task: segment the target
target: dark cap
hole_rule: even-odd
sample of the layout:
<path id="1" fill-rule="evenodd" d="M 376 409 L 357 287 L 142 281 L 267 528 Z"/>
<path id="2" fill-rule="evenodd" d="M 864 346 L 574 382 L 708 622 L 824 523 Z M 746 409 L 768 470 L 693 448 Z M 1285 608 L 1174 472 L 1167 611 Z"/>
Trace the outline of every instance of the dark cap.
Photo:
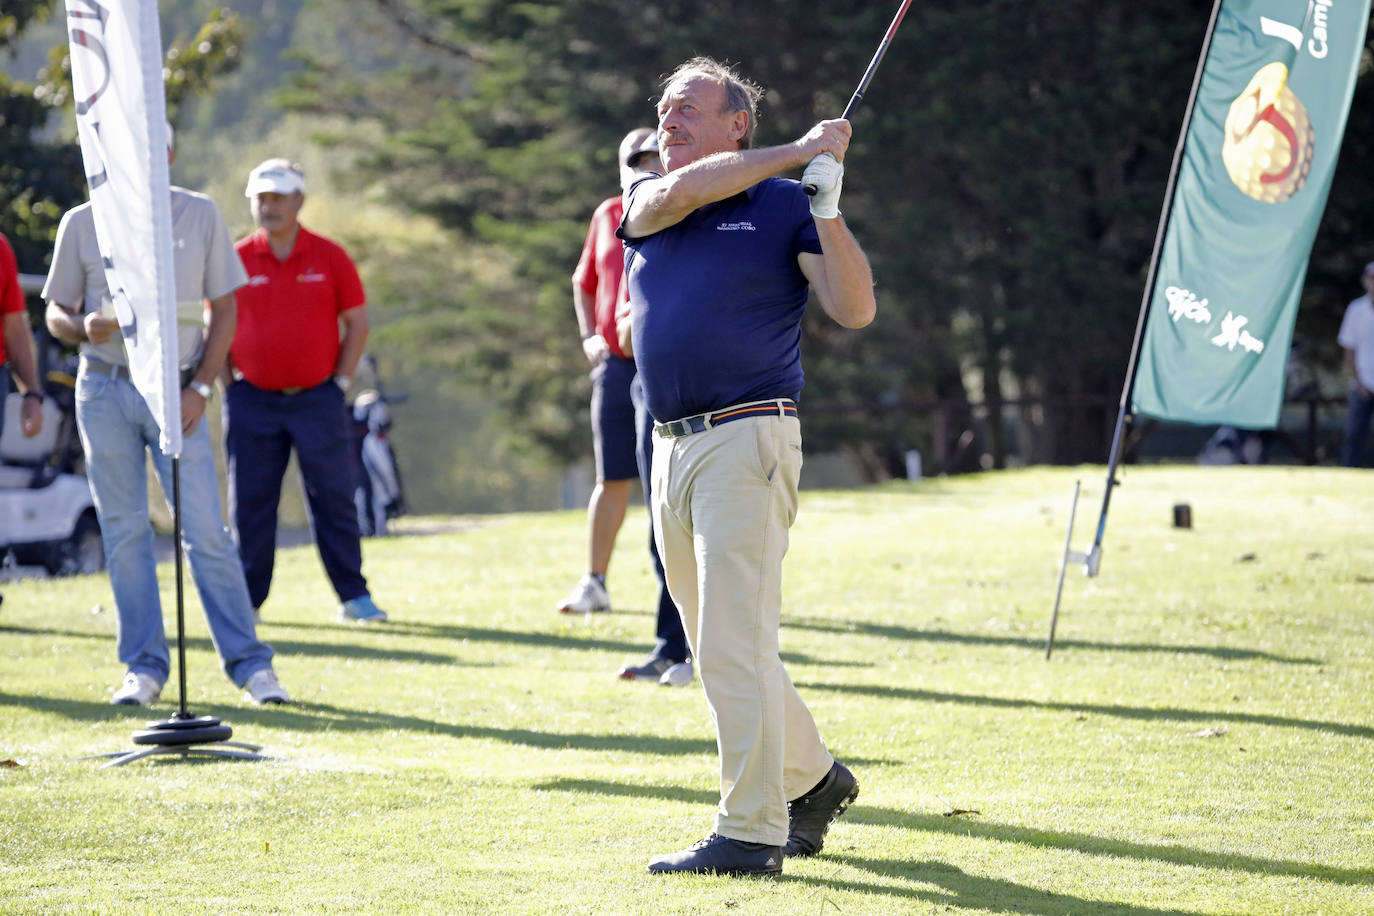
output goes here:
<path id="1" fill-rule="evenodd" d="M 659 152 L 659 147 L 656 133 L 650 133 L 641 143 L 631 148 L 625 157 L 625 164 L 629 166 L 633 166 L 641 155 L 651 153 L 657 156 Z"/>

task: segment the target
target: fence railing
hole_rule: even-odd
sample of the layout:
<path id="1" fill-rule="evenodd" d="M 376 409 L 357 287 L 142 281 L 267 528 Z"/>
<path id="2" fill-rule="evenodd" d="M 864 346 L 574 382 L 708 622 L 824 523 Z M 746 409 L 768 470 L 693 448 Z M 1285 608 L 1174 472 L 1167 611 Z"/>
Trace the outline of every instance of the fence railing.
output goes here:
<path id="1" fill-rule="evenodd" d="M 1005 398 L 997 402 L 946 400 L 903 401 L 879 405 L 835 402 L 808 402 L 805 407 L 806 416 L 822 420 L 881 413 L 890 417 L 889 428 L 924 426 L 927 433 L 914 437 L 907 447 L 921 450 L 923 472 L 936 474 L 1013 465 L 1051 463 L 1055 460 L 1042 453 L 1048 434 L 1045 418 L 1056 414 L 1061 421 L 1077 412 L 1083 428 L 1100 432 L 1100 447 L 1095 453 L 1089 445 L 1082 454 L 1064 459 L 1070 462 L 1105 462 L 1119 402 L 1119 396 L 1083 395 L 1078 396 Z M 1263 434 L 1274 448 L 1267 449 L 1276 461 L 1316 465 L 1330 460 L 1338 453 L 1345 398 L 1316 392 L 1286 401 L 1277 429 Z M 1193 427 L 1138 417 L 1124 446 L 1126 461 L 1134 461 L 1146 450 L 1147 440 L 1154 436 L 1149 452 L 1160 457 L 1196 457 L 1211 430 L 1205 426 Z M 1194 433 L 1176 435 L 1172 443 L 1162 431 L 1192 429 Z"/>

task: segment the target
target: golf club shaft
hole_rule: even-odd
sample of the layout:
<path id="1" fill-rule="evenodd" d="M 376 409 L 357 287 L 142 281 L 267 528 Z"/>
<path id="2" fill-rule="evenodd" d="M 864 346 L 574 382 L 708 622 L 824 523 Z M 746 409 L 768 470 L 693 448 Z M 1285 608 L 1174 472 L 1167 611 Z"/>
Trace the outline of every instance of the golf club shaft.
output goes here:
<path id="1" fill-rule="evenodd" d="M 865 73 L 845 108 L 841 118 L 848 121 L 862 101 L 865 92 L 885 54 L 912 0 L 903 0 L 886 33 L 876 51 Z M 809 195 L 814 196 L 817 190 L 814 185 L 804 184 L 803 189 Z"/>

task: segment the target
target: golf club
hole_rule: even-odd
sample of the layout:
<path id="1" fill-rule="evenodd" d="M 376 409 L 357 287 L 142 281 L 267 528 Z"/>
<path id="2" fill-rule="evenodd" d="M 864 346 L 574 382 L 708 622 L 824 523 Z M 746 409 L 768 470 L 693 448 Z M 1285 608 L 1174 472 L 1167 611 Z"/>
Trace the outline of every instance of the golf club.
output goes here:
<path id="1" fill-rule="evenodd" d="M 912 0 L 903 0 L 886 33 L 876 51 L 866 71 L 840 117 L 847 121 L 862 101 L 864 94 L 876 71 Z M 816 185 L 804 184 L 803 189 L 807 195 L 814 196 L 817 191 Z"/>

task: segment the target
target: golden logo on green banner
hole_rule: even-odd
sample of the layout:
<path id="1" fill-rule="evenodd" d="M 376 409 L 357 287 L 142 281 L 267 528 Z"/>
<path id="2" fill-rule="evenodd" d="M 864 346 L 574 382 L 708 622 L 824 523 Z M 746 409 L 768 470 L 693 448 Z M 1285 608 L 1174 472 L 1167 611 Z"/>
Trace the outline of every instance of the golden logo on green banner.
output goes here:
<path id="1" fill-rule="evenodd" d="M 1311 170 L 1315 143 L 1315 135 L 1307 109 L 1288 85 L 1288 68 L 1282 62 L 1273 62 L 1260 69 L 1230 107 L 1225 126 L 1222 156 L 1227 171 L 1235 185 L 1249 197 L 1269 204 L 1288 200 L 1303 187 Z"/>

